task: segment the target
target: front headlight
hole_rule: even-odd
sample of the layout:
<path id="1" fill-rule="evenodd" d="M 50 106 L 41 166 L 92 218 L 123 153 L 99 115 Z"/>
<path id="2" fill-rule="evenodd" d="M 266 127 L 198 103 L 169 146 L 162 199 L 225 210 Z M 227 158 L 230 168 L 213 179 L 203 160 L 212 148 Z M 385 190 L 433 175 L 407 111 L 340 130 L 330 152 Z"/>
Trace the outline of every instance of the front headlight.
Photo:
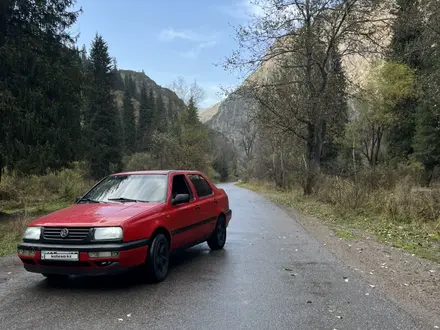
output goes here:
<path id="1" fill-rule="evenodd" d="M 122 228 L 118 227 L 104 227 L 100 228 L 95 228 L 94 235 L 94 240 L 107 240 L 122 239 L 123 235 L 123 233 Z"/>
<path id="2" fill-rule="evenodd" d="M 23 236 L 24 239 L 33 240 L 38 240 L 40 239 L 41 231 L 41 227 L 28 227 L 25 231 L 24 235 Z"/>

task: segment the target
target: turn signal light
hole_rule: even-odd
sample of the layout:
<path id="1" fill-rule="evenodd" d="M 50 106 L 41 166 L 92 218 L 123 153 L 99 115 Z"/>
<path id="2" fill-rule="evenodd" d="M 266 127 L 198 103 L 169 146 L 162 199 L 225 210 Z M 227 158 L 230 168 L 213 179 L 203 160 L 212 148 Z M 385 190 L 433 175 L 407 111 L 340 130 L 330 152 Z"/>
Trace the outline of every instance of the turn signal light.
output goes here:
<path id="1" fill-rule="evenodd" d="M 22 255 L 23 256 L 34 257 L 35 255 L 35 251 L 31 250 L 18 249 L 18 254 Z"/>
<path id="2" fill-rule="evenodd" d="M 102 258 L 117 257 L 119 256 L 119 252 L 115 251 L 112 252 L 108 251 L 109 252 L 105 251 L 107 252 L 89 252 L 88 254 L 89 258 Z"/>

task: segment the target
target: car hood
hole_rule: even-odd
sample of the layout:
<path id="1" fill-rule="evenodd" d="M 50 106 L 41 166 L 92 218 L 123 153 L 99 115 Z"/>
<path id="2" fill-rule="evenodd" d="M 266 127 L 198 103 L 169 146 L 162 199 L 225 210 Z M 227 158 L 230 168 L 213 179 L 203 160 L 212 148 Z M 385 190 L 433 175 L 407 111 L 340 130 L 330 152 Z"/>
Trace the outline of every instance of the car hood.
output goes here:
<path id="1" fill-rule="evenodd" d="M 119 226 L 125 221 L 129 219 L 142 214 L 146 216 L 159 208 L 163 204 L 150 202 L 152 203 L 114 203 L 96 204 L 92 203 L 88 204 L 75 204 L 71 206 L 52 213 L 37 219 L 30 224 L 33 226 L 61 226 L 65 227 L 74 226 Z"/>

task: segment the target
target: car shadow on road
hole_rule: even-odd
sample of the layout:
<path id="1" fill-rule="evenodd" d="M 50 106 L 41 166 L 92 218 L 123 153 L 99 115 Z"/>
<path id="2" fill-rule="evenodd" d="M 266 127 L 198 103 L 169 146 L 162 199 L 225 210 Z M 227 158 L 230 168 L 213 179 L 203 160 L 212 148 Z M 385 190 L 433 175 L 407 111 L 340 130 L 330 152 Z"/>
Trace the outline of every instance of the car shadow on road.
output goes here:
<path id="1" fill-rule="evenodd" d="M 193 273 L 194 269 L 200 265 L 212 262 L 215 263 L 227 257 L 227 250 L 216 251 L 212 251 L 203 246 L 197 246 L 171 255 L 168 278 L 164 282 L 157 284 L 149 282 L 141 273 L 135 270 L 120 275 L 106 276 L 76 277 L 69 277 L 69 279 L 57 281 L 44 279 L 38 284 L 37 288 L 45 291 L 56 290 L 65 290 L 63 289 L 74 290 L 99 291 L 131 289 L 136 287 L 153 286 L 164 284 L 168 281 L 174 281 L 181 276 L 187 277 L 189 273 Z"/>

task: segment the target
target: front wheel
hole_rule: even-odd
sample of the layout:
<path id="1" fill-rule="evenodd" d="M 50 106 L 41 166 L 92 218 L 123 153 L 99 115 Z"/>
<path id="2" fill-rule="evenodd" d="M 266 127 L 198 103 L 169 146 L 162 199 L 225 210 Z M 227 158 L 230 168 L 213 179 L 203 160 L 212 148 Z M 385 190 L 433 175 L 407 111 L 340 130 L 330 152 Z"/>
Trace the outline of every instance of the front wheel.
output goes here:
<path id="1" fill-rule="evenodd" d="M 213 250 L 218 250 L 223 248 L 226 242 L 227 231 L 226 230 L 226 222 L 223 216 L 220 216 L 217 221 L 216 227 L 214 232 L 207 242 L 209 247 Z"/>
<path id="2" fill-rule="evenodd" d="M 166 237 L 162 234 L 157 234 L 154 238 L 149 250 L 147 261 L 148 273 L 149 276 L 152 281 L 157 283 L 163 281 L 166 277 L 168 273 L 169 263 L 169 243 Z"/>

